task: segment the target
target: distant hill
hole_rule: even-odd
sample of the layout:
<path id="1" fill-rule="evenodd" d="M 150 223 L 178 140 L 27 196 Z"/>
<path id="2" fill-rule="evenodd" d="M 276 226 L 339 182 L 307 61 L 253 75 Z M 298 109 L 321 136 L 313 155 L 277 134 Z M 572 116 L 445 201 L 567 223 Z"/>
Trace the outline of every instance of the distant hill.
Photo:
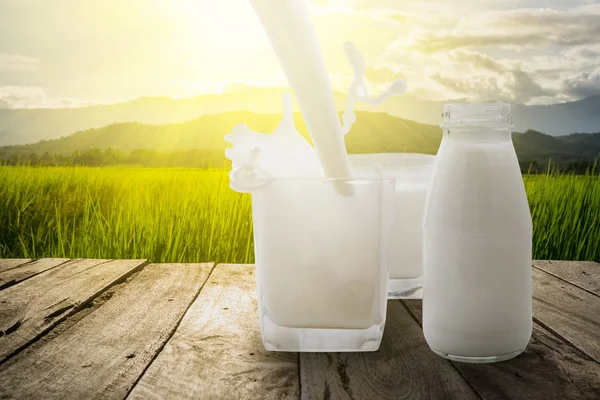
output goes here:
<path id="1" fill-rule="evenodd" d="M 0 147 L 0 159 L 6 159 L 27 156 L 31 154 L 43 155 L 44 153 L 65 155 L 96 149 L 115 149 L 126 153 L 141 149 L 160 151 L 164 153 L 191 150 L 200 150 L 210 155 L 211 160 L 220 159 L 227 144 L 223 138 L 237 123 L 244 122 L 253 130 L 261 132 L 272 132 L 280 120 L 280 114 L 265 115 L 242 111 L 204 116 L 184 123 L 161 125 L 153 125 L 137 123 L 118 123 L 95 129 L 89 129 L 58 139 L 43 141 L 34 144 Z M 348 153 L 400 152 L 415 152 L 436 154 L 441 138 L 441 131 L 439 127 L 399 118 L 383 113 L 363 112 L 357 112 L 357 121 L 346 138 Z M 586 134 L 577 134 L 555 137 L 531 130 L 513 134 L 513 140 L 521 164 L 545 166 L 551 158 L 554 163 L 563 164 L 592 160 L 600 154 L 600 133 Z M 307 138 L 309 136 L 300 114 L 296 112 L 295 119 L 297 128 Z"/>
<path id="2" fill-rule="evenodd" d="M 146 97 L 126 102 L 109 105 L 100 105 L 78 108 L 48 109 L 0 109 L 0 146 L 31 143 L 57 138 L 90 128 L 99 128 L 110 124 L 122 122 L 138 122 L 148 124 L 166 124 L 179 123 L 195 119 L 202 115 L 221 114 L 241 110 L 264 114 L 280 113 L 281 108 L 280 99 L 284 88 L 253 88 L 230 93 L 214 94 L 178 100 L 164 97 Z M 522 132 L 532 129 L 554 135 L 563 135 L 574 132 L 588 133 L 600 131 L 600 96 L 594 96 L 578 101 L 561 104 L 533 106 L 515 105 L 513 109 L 516 125 L 515 130 Z M 391 99 L 379 106 L 371 106 L 359 103 L 356 109 L 375 112 L 384 112 L 409 120 L 436 125 L 440 124 L 443 102 L 424 101 L 408 95 Z M 335 99 L 340 111 L 345 105 L 346 94 L 336 91 Z"/>
<path id="3" fill-rule="evenodd" d="M 163 125 L 153 125 L 137 123 L 124 123 L 112 124 L 101 128 L 84 130 L 65 137 L 31 144 L 0 147 L 0 155 L 42 153 L 68 154 L 93 148 L 104 149 L 110 147 L 126 151 L 142 148 L 165 151 L 174 151 L 188 149 L 214 149 L 223 150 L 227 147 L 223 137 L 232 131 L 234 126 L 242 122 L 246 124 L 252 129 L 259 132 L 272 132 L 282 117 L 277 114 L 267 115 L 241 111 L 205 116 L 184 123 Z M 441 132 L 438 127 L 401 119 L 384 113 L 357 112 L 357 121 L 346 138 L 347 147 L 363 152 L 387 151 L 391 152 L 412 150 L 427 153 L 435 153 L 441 137 Z M 295 113 L 296 127 L 305 137 L 309 137 L 300 113 Z"/>
<path id="4" fill-rule="evenodd" d="M 146 97 L 126 102 L 108 105 L 99 105 L 77 108 L 37 109 L 0 109 L 0 146 L 4 145 L 34 143 L 43 140 L 59 138 L 85 129 L 96 128 L 119 122 L 138 122 L 150 124 L 168 124 L 188 121 L 209 114 L 218 114 L 229 111 L 247 110 L 257 112 L 275 113 L 281 111 L 281 89 L 266 89 L 264 90 L 208 95 L 178 100 L 164 97 Z"/>
<path id="5" fill-rule="evenodd" d="M 515 123 L 514 131 L 523 132 L 530 130 L 534 130 L 554 136 L 562 136 L 577 132 L 582 133 L 592 133 L 600 131 L 600 94 L 582 100 L 565 103 L 546 105 L 524 105 L 520 104 L 512 105 L 512 112 Z M 381 106 L 373 107 L 361 104 L 359 108 L 368 111 L 383 111 L 395 116 L 428 124 L 440 125 L 444 103 L 455 102 L 459 103 L 464 102 L 459 100 L 442 102 L 423 101 L 409 96 L 401 96 L 390 99 Z"/>
<path id="6" fill-rule="evenodd" d="M 553 137 L 533 130 L 529 130 L 524 133 L 513 138 L 518 157 L 522 165 L 528 165 L 532 163 L 538 167 L 545 168 L 550 160 L 557 165 L 562 166 L 588 163 L 600 156 L 600 133 L 582 134 L 573 134 L 565 136 Z"/>

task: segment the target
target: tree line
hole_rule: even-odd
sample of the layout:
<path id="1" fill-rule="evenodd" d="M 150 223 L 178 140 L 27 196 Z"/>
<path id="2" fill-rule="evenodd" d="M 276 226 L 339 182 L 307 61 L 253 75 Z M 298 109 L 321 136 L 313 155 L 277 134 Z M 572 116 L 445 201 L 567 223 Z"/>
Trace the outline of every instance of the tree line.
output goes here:
<path id="1" fill-rule="evenodd" d="M 230 167 L 230 161 L 225 158 L 223 150 L 199 149 L 194 149 L 165 152 L 148 149 L 138 149 L 126 152 L 110 147 L 105 149 L 93 148 L 83 151 L 74 151 L 70 154 L 45 153 L 41 154 L 34 153 L 17 155 L 13 154 L 0 154 L 0 161 L 5 165 L 58 166 L 89 166 L 93 167 L 114 166 L 169 167 L 208 168 L 217 168 Z"/>
<path id="2" fill-rule="evenodd" d="M 0 164 L 12 166 L 20 165 L 43 166 L 87 166 L 94 167 L 117 166 L 157 167 L 196 168 L 231 168 L 231 161 L 226 159 L 222 149 L 190 149 L 166 152 L 148 149 L 138 149 L 127 152 L 110 147 L 105 149 L 93 148 L 83 151 L 74 151 L 70 154 L 51 153 L 47 152 L 40 154 L 36 153 L 22 154 L 0 153 Z M 597 160 L 575 160 L 564 162 L 555 162 L 550 158 L 544 161 L 532 160 L 520 160 L 520 168 L 523 173 L 537 174 L 550 172 L 583 174 L 588 173 L 598 173 L 600 166 Z"/>

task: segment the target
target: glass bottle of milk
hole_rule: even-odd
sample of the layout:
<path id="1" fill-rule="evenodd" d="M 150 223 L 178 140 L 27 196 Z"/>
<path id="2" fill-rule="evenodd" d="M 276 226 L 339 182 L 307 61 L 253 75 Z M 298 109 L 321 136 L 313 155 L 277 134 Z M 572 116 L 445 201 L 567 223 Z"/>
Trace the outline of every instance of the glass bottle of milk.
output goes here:
<path id="1" fill-rule="evenodd" d="M 443 357 L 462 362 L 492 362 L 510 359 L 524 351 L 532 333 L 532 300 L 531 277 L 532 222 L 520 169 L 511 137 L 512 118 L 510 104 L 448 104 L 444 106 L 443 136 L 428 198 L 424 224 L 424 272 L 423 329 L 427 343 L 434 352 Z"/>

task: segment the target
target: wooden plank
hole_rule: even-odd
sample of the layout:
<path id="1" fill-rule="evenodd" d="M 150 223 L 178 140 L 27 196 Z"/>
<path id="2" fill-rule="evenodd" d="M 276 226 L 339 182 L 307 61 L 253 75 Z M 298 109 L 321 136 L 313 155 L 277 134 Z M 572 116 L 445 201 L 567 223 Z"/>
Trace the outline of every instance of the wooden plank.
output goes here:
<path id="1" fill-rule="evenodd" d="M 146 262 L 142 260 L 95 260 L 85 259 L 68 262 L 0 292 L 0 363 L 2 361 L 46 332 L 65 318 L 78 310 L 108 287 L 142 267 Z"/>
<path id="2" fill-rule="evenodd" d="M 45 271 L 53 268 L 70 260 L 69 259 L 63 258 L 46 258 L 27 263 L 7 270 L 0 273 L 0 290 L 4 289 L 15 284 L 34 276 Z"/>
<path id="3" fill-rule="evenodd" d="M 488 364 L 479 364 L 453 363 L 462 375 L 477 392 L 480 396 L 486 399 L 506 399 L 521 398 L 545 400 L 550 399 L 600 399 L 600 368 L 593 360 L 564 341 L 537 324 L 534 324 L 532 338 L 526 350 L 516 358 L 504 362 Z M 422 300 L 404 300 L 405 303 L 413 314 L 421 321 Z"/>
<path id="4" fill-rule="evenodd" d="M 533 268 L 533 313 L 534 319 L 547 329 L 560 336 L 596 361 L 600 363 L 600 297 L 583 290 L 576 286 L 561 280 L 543 271 Z"/>
<path id="5" fill-rule="evenodd" d="M 24 351 L 0 367 L 0 398 L 88 399 L 93 398 L 125 398 L 129 390 L 170 336 L 209 275 L 212 264 L 153 264 L 146 267 L 130 282 L 118 291 L 103 305 L 57 337 L 32 351 Z"/>
<path id="6" fill-rule="evenodd" d="M 381 346 L 377 352 L 352 353 L 300 353 L 300 366 L 302 398 L 345 399 L 425 399 L 440 398 L 477 399 L 478 397 L 454 368 L 449 361 L 442 359 L 430 351 L 425 341 L 420 327 L 398 300 L 389 300 L 386 325 Z"/>
<path id="7" fill-rule="evenodd" d="M 0 273 L 11 269 L 32 261 L 32 259 L 0 259 Z"/>
<path id="8" fill-rule="evenodd" d="M 568 282 L 585 290 L 600 296 L 600 264 L 589 261 L 551 261 L 542 260 L 538 261 L 533 261 L 533 265 L 537 268 Z"/>
<path id="9" fill-rule="evenodd" d="M 254 267 L 250 265 L 220 265 L 215 268 L 200 294 L 188 311 L 173 336 L 130 393 L 129 399 L 278 399 L 299 397 L 298 360 L 296 353 L 285 353 L 267 352 L 263 347 L 259 331 L 257 305 L 255 297 L 255 280 Z"/>

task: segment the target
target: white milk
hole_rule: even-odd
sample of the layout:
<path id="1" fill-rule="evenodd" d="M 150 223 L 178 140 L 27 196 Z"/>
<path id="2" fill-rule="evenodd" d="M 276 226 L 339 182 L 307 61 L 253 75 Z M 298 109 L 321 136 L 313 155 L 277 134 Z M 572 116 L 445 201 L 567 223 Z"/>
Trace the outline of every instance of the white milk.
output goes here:
<path id="1" fill-rule="evenodd" d="M 314 144 L 324 172 L 327 177 L 345 178 L 350 177 L 350 173 L 343 136 L 330 82 L 314 29 L 302 0 L 273 1 L 269 0 L 250 0 L 264 28 L 295 96 Z"/>
<path id="2" fill-rule="evenodd" d="M 256 185 L 260 185 L 266 178 L 295 177 L 323 177 L 324 175 L 314 149 L 301 135 L 295 128 L 291 94 L 285 92 L 282 97 L 283 109 L 283 116 L 275 131 L 269 134 L 254 132 L 244 124 L 240 124 L 234 127 L 232 133 L 225 136 L 225 141 L 231 142 L 233 146 L 225 151 L 226 157 L 232 161 L 232 169 L 229 175 L 231 188 L 239 192 L 250 192 Z"/>
<path id="3" fill-rule="evenodd" d="M 393 181 L 380 179 L 351 180 L 343 137 L 356 119 L 351 109 L 356 101 L 379 102 L 392 95 L 402 93 L 406 87 L 404 81 L 394 82 L 387 92 L 375 99 L 368 98 L 364 82 L 364 64 L 356 48 L 350 44 L 345 45 L 346 54 L 355 70 L 355 81 L 351 87 L 342 131 L 329 79 L 313 28 L 302 0 L 251 0 L 295 95 L 315 147 L 311 148 L 294 128 L 290 96 L 284 96 L 284 119 L 270 136 L 253 132 L 239 124 L 227 138 L 234 146 L 225 153 L 232 160 L 231 187 L 236 191 L 252 193 L 252 201 L 260 326 L 265 347 L 270 350 L 293 351 L 373 351 L 379 347 L 385 321 L 390 240 L 393 216 Z M 323 175 L 333 179 L 316 178 Z"/>
<path id="4" fill-rule="evenodd" d="M 271 133 L 260 133 L 252 131 L 244 123 L 236 125 L 231 134 L 225 136 L 225 140 L 233 144 L 232 148 L 226 149 L 225 154 L 232 162 L 231 181 L 230 186 L 235 190 L 241 192 L 250 192 L 255 185 L 260 185 L 264 179 L 269 178 L 294 177 L 321 177 L 325 176 L 315 149 L 309 144 L 295 128 L 294 121 L 292 98 L 287 92 L 282 95 L 282 106 L 283 116 L 277 128 Z M 356 102 L 361 101 L 371 104 L 380 104 L 389 97 L 402 94 L 406 89 L 406 83 L 402 78 L 391 83 L 385 91 L 375 98 L 369 96 L 364 76 L 365 70 L 365 64 L 357 48 L 350 41 L 344 45 L 344 52 L 354 72 L 353 82 L 349 89 L 345 112 L 343 116 L 344 124 L 341 131 L 344 135 L 348 133 L 356 119 L 353 109 Z M 369 172 L 374 172 L 369 164 Z"/>
<path id="5" fill-rule="evenodd" d="M 387 89 L 378 96 L 373 98 L 369 96 L 365 80 L 365 72 L 366 68 L 365 63 L 360 53 L 356 47 L 351 41 L 344 44 L 344 51 L 347 59 L 353 70 L 353 81 L 348 91 L 348 94 L 345 111 L 343 115 L 343 123 L 342 131 L 345 136 L 348 133 L 356 119 L 354 112 L 354 106 L 358 101 L 362 101 L 372 105 L 376 105 L 381 103 L 392 96 L 397 96 L 402 94 L 407 90 L 407 85 L 405 79 L 398 79 L 392 82 Z"/>
<path id="6" fill-rule="evenodd" d="M 390 96 L 401 94 L 406 90 L 406 82 L 401 79 L 394 81 L 386 92 L 374 99 L 368 97 L 364 80 L 364 62 L 355 46 L 349 42 L 345 44 L 344 51 L 354 70 L 354 82 L 349 92 L 343 130 L 340 123 L 329 78 L 312 23 L 302 0 L 273 1 L 269 0 L 250 0 L 264 28 L 293 91 L 312 139 L 323 170 L 327 177 L 343 178 L 350 177 L 350 173 L 343 136 L 348 132 L 355 119 L 352 109 L 355 102 L 360 100 L 377 105 Z"/>
<path id="7" fill-rule="evenodd" d="M 531 296 L 531 235 L 525 232 L 508 238 L 470 238 L 447 234 L 427 234 L 425 241 L 426 264 L 424 279 L 423 322 L 425 338 L 432 349 L 443 356 L 463 361 L 499 361 L 516 356 L 525 349 L 532 331 Z M 431 265 L 439 265 L 444 267 L 432 270 Z"/>
<path id="8" fill-rule="evenodd" d="M 386 205 L 385 190 L 368 181 L 360 184 L 350 181 L 343 186 L 352 189 L 353 196 L 341 196 L 317 178 L 325 176 L 315 152 L 294 127 L 292 103 L 290 93 L 283 93 L 283 118 L 273 133 L 265 134 L 252 131 L 244 124 L 238 125 L 225 139 L 234 145 L 226 151 L 226 156 L 231 160 L 230 185 L 235 191 L 252 193 L 255 239 L 255 249 L 260 299 L 265 317 L 274 327 L 320 329 L 372 329 L 376 333 L 383 322 L 389 261 L 389 237 L 380 232 L 381 218 L 385 214 L 385 224 L 391 226 L 397 215 L 391 205 Z M 404 80 L 396 80 L 381 94 L 375 98 L 369 97 L 364 77 L 365 67 L 361 55 L 352 43 L 345 43 L 344 50 L 354 72 L 354 79 L 349 91 L 342 132 L 347 133 L 356 119 L 352 108 L 358 100 L 377 105 L 391 96 L 403 93 L 407 87 Z M 416 193 L 422 208 L 424 202 L 423 181 L 416 176 L 404 174 L 410 179 L 403 180 L 401 192 L 408 194 L 399 200 L 409 212 L 408 218 L 414 218 L 411 200 Z M 410 170 L 398 164 L 391 169 L 401 174 Z M 379 178 L 369 163 L 369 178 Z M 411 231 L 421 227 L 421 223 L 411 223 Z M 388 167 L 386 160 L 379 160 L 384 168 Z M 410 232 L 403 232 L 405 237 L 412 239 Z M 356 177 L 366 177 L 359 173 Z"/>
<path id="9" fill-rule="evenodd" d="M 390 269 L 390 279 L 412 279 L 422 277 L 422 242 L 423 238 L 422 225 L 426 198 L 428 190 L 428 181 L 411 183 L 401 182 L 397 182 L 395 194 L 395 205 L 396 217 L 392 240 L 391 252 L 392 262 Z"/>
<path id="10" fill-rule="evenodd" d="M 320 178 L 270 178 L 252 191 L 252 204 L 257 272 L 257 291 L 260 325 L 265 349 L 281 351 L 376 351 L 381 341 L 385 321 L 387 302 L 387 282 L 389 271 L 389 246 L 392 228 L 394 184 L 392 180 L 372 179 L 344 180 L 344 184 L 352 189 L 353 196 L 343 196 L 335 190 L 335 180 Z"/>
<path id="11" fill-rule="evenodd" d="M 388 289 L 388 298 L 422 298 L 422 268 L 423 220 L 425 209 L 426 196 L 430 185 L 435 159 L 433 155 L 407 153 L 381 153 L 379 154 L 355 154 L 349 155 L 350 164 L 354 176 L 376 177 L 379 172 L 385 178 L 395 179 L 395 199 L 394 226 L 390 251 L 391 252 L 390 279 Z M 378 170 L 372 167 L 377 164 Z"/>
<path id="12" fill-rule="evenodd" d="M 451 359 L 469 362 L 488 362 L 505 360 L 514 357 L 525 349 L 532 332 L 531 249 L 532 223 L 521 174 L 510 134 L 510 106 L 506 104 L 482 105 L 445 105 L 444 138 L 438 152 L 432 184 L 429 194 L 424 226 L 424 272 L 423 329 L 428 345 L 438 354 Z"/>
<path id="13" fill-rule="evenodd" d="M 252 193 L 252 200 L 258 285 L 264 311 L 273 323 L 284 327 L 334 329 L 366 329 L 384 322 L 389 260 L 388 250 L 393 216 L 393 181 L 369 180 L 348 181 L 354 188 L 354 196 L 343 196 L 336 192 L 331 182 L 321 179 L 273 179 L 266 182 L 264 186 Z"/>

